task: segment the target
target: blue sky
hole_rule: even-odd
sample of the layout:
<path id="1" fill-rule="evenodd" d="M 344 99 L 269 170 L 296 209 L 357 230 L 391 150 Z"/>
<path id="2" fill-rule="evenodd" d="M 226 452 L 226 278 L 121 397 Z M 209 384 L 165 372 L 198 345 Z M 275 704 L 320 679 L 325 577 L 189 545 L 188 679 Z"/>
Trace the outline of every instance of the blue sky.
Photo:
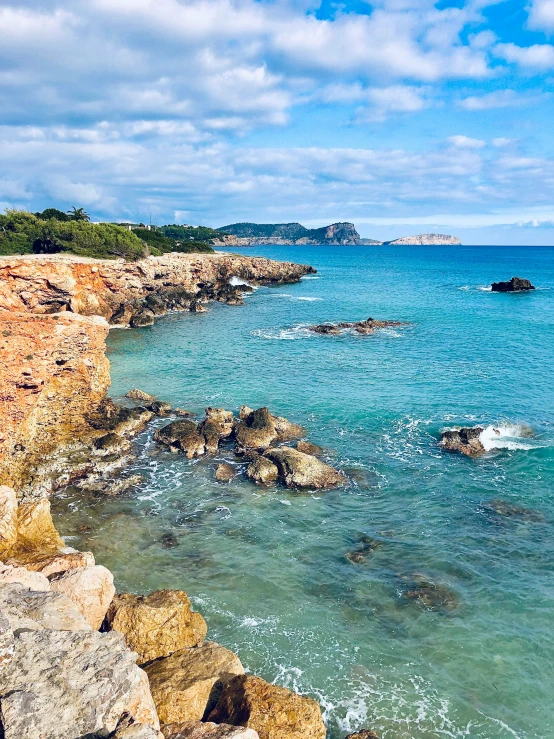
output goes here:
<path id="1" fill-rule="evenodd" d="M 249 0 L 0 0 L 0 206 L 30 208 L 84 206 L 95 219 L 181 222 L 219 226 L 234 221 L 280 222 L 299 221 L 311 227 L 341 220 L 353 221 L 362 235 L 382 239 L 430 231 L 454 233 L 469 244 L 554 244 L 554 0 L 491 2 L 487 0 L 420 0 L 257 2 Z"/>

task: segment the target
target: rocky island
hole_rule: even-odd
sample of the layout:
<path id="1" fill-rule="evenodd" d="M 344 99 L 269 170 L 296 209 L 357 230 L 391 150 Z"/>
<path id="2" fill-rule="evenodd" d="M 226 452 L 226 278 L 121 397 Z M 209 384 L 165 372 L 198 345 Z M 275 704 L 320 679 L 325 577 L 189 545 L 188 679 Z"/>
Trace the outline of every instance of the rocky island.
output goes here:
<path id="1" fill-rule="evenodd" d="M 431 233 L 433 234 L 423 234 L 412 236 L 408 236 L 385 242 L 382 243 L 385 245 L 397 246 L 408 245 L 461 245 L 462 243 L 460 239 L 454 236 L 441 234 Z"/>
<path id="2" fill-rule="evenodd" d="M 491 288 L 492 292 L 522 292 L 531 291 L 536 289 L 528 279 L 516 277 L 512 277 L 510 281 L 503 281 L 492 283 Z"/>

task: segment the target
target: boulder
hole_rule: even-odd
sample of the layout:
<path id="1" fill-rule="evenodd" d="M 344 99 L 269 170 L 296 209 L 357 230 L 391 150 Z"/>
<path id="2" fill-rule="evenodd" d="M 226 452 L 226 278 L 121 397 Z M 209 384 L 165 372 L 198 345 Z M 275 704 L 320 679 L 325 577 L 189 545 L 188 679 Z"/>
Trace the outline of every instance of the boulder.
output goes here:
<path id="1" fill-rule="evenodd" d="M 199 427 L 199 432 L 204 436 L 206 452 L 210 454 L 214 454 L 217 453 L 219 447 L 220 435 L 217 425 L 209 420 L 205 420 Z"/>
<path id="2" fill-rule="evenodd" d="M 129 647 L 137 652 L 139 664 L 170 655 L 180 649 L 202 645 L 207 632 L 207 625 L 201 614 L 191 610 L 190 601 L 184 592 L 176 590 L 160 590 L 147 595 L 119 594 L 115 596 L 107 612 L 106 623 L 111 630 L 115 630 L 123 634 Z"/>
<path id="3" fill-rule="evenodd" d="M 0 554 L 12 548 L 16 541 L 17 535 L 17 500 L 15 492 L 12 488 L 2 485 L 0 488 Z"/>
<path id="4" fill-rule="evenodd" d="M 468 456 L 474 457 L 484 454 L 486 450 L 480 440 L 480 434 L 484 431 L 483 427 L 473 427 L 471 428 L 463 428 L 449 429 L 441 433 L 440 446 L 447 451 L 456 451 Z"/>
<path id="5" fill-rule="evenodd" d="M 46 591 L 50 590 L 50 584 L 47 578 L 42 574 L 38 572 L 34 572 L 30 571 L 24 567 L 4 564 L 0 562 L 0 587 L 9 583 L 19 583 L 32 590 L 41 591 Z"/>
<path id="6" fill-rule="evenodd" d="M 90 627 L 85 619 L 72 602 L 65 595 L 47 590 L 39 591 L 30 589 L 21 584 L 4 584 L 0 589 L 0 611 L 8 621 L 12 630 L 34 630 L 53 629 L 63 631 L 89 631 Z"/>
<path id="7" fill-rule="evenodd" d="M 243 674 L 244 670 L 238 657 L 231 651 L 213 642 L 206 642 L 203 646 L 181 650 L 168 657 L 157 660 L 145 666 L 149 679 L 152 695 L 162 724 L 200 720 L 215 703 L 219 690 L 234 676 Z"/>
<path id="8" fill-rule="evenodd" d="M 165 739 L 259 739 L 257 732 L 252 729 L 239 726 L 234 726 L 227 724 L 216 724 L 212 722 L 191 721 L 178 724 L 177 723 L 167 724 L 162 727 L 162 734 Z"/>
<path id="9" fill-rule="evenodd" d="M 96 565 L 72 570 L 53 577 L 50 582 L 51 589 L 67 596 L 75 605 L 92 629 L 96 630 L 100 628 L 115 593 L 112 573 L 104 567 L 99 565 Z"/>
<path id="10" fill-rule="evenodd" d="M 154 415 L 161 417 L 166 417 L 172 414 L 172 408 L 170 403 L 162 401 L 155 400 L 146 406 Z"/>
<path id="11" fill-rule="evenodd" d="M 235 468 L 231 465 L 227 463 L 222 463 L 217 466 L 214 477 L 216 481 L 221 482 L 228 482 L 234 478 L 236 474 Z"/>
<path id="12" fill-rule="evenodd" d="M 125 397 L 135 400 L 139 400 L 145 402 L 150 402 L 155 400 L 155 396 L 153 396 L 139 389 L 134 388 L 136 389 L 132 389 L 126 393 Z"/>
<path id="13" fill-rule="evenodd" d="M 491 288 L 493 292 L 520 292 L 534 290 L 536 289 L 528 279 L 516 277 L 513 277 L 508 281 L 492 283 Z"/>
<path id="14" fill-rule="evenodd" d="M 48 578 L 72 570 L 84 567 L 93 566 L 95 562 L 93 554 L 90 552 L 66 551 L 44 556 L 39 554 L 32 557 L 25 557 L 22 562 L 27 570 L 37 572 Z M 11 558 L 7 560 L 6 564 L 18 565 L 21 562 L 16 558 Z"/>
<path id="15" fill-rule="evenodd" d="M 14 554 L 21 552 L 32 552 L 55 553 L 65 546 L 53 523 L 50 510 L 50 502 L 45 499 L 20 504 L 17 513 L 17 540 L 13 550 Z"/>
<path id="16" fill-rule="evenodd" d="M 234 424 L 235 420 L 232 412 L 221 408 L 208 407 L 205 411 L 206 415 L 206 420 L 212 423 L 216 427 L 220 437 L 227 438 L 231 436 L 233 432 Z"/>
<path id="17" fill-rule="evenodd" d="M 151 726 L 140 723 L 130 723 L 128 721 L 120 722 L 113 739 L 159 739 L 164 736 Z"/>
<path id="18" fill-rule="evenodd" d="M 263 455 L 277 466 L 280 480 L 287 488 L 305 488 L 320 489 L 336 487 L 344 483 L 345 479 L 343 475 L 335 469 L 312 456 L 288 447 L 282 447 L 269 450 Z"/>
<path id="19" fill-rule="evenodd" d="M 224 686 L 216 707 L 208 717 L 210 721 L 242 726 L 254 729 L 261 739 L 325 739 L 326 729 L 322 719 L 320 706 L 315 700 L 301 696 L 285 688 L 271 684 L 256 676 L 239 675 L 230 680 Z"/>
<path id="20" fill-rule="evenodd" d="M 144 430 L 148 422 L 153 418 L 154 414 L 145 407 L 139 406 L 132 408 L 121 407 L 116 404 L 109 398 L 105 398 L 94 411 L 87 416 L 87 420 L 94 429 L 106 431 L 111 431 L 121 436 L 132 436 Z"/>
<path id="21" fill-rule="evenodd" d="M 39 631 L 23 631 L 17 634 L 14 641 L 15 651 L 14 659 L 0 672 L 0 706 L 5 739 L 73 739 L 84 737 L 106 737 L 114 732 L 122 716 L 127 713 L 138 722 L 148 724 L 157 730 L 159 723 L 144 674 L 135 663 L 135 655 L 126 648 L 122 635 L 114 633 L 104 634 L 92 632 L 48 630 Z"/>
<path id="22" fill-rule="evenodd" d="M 306 440 L 302 440 L 297 443 L 296 447 L 297 451 L 317 457 L 321 456 L 323 454 L 323 450 L 318 446 Z"/>
<path id="23" fill-rule="evenodd" d="M 305 431 L 301 426 L 290 422 L 285 418 L 273 416 L 266 407 L 260 408 L 249 413 L 247 408 L 242 406 L 240 416 L 241 420 L 235 422 L 235 436 L 238 446 L 245 449 L 266 450 L 274 441 L 283 441 L 304 435 Z"/>
<path id="24" fill-rule="evenodd" d="M 189 459 L 203 455 L 205 452 L 205 439 L 203 435 L 199 433 L 196 423 L 190 420 L 175 421 L 164 427 L 157 430 L 154 434 L 154 440 L 169 447 L 175 451 L 183 451 Z"/>
<path id="25" fill-rule="evenodd" d="M 246 473 L 248 477 L 255 482 L 264 484 L 274 482 L 278 479 L 278 469 L 276 465 L 264 456 L 259 456 L 251 462 L 247 468 Z"/>

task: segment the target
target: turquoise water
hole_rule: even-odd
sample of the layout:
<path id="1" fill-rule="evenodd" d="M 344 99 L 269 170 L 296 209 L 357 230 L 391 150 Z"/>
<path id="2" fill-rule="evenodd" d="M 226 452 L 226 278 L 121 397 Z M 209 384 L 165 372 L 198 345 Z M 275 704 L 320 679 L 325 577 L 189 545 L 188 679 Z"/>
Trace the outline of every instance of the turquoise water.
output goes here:
<path id="1" fill-rule="evenodd" d="M 164 587 L 185 589 L 208 620 L 211 637 L 236 650 L 249 671 L 319 698 L 333 739 L 365 725 L 385 739 L 460 737 L 491 739 L 554 737 L 554 248 L 437 248 L 267 247 L 243 252 L 313 264 L 319 272 L 294 285 L 257 289 L 241 308 L 214 304 L 206 314 L 174 314 L 158 320 L 154 328 L 110 332 L 109 350 L 115 399 L 134 386 L 200 414 L 206 405 L 267 407 L 307 427 L 309 440 L 326 447 L 328 460 L 347 472 L 350 482 L 344 490 L 299 495 L 276 487 L 264 491 L 240 477 L 225 486 L 213 481 L 214 460 L 191 461 L 159 451 L 151 442 L 152 429 L 139 438 L 140 455 L 132 470 L 145 474 L 146 483 L 128 496 L 108 501 L 69 490 L 54 503 L 58 525 L 72 545 L 89 549 L 115 573 L 118 589 L 144 592 Z M 440 429 L 453 424 L 499 424 L 512 436 L 499 439 L 503 446 L 476 460 L 441 452 L 436 444 Z M 318 336 L 305 331 L 306 323 L 359 320 L 369 317 L 409 321 L 408 326 L 369 335 Z M 433 609 L 405 596 L 416 574 L 445 587 L 450 607 Z M 515 275 L 529 278 L 542 289 L 523 295 L 491 294 L 488 284 Z M 501 516 L 481 506 L 496 498 L 540 512 L 542 520 Z M 352 564 L 344 555 L 357 547 L 360 534 L 381 542 L 362 564 Z M 223 449 L 217 459 L 234 459 Z"/>

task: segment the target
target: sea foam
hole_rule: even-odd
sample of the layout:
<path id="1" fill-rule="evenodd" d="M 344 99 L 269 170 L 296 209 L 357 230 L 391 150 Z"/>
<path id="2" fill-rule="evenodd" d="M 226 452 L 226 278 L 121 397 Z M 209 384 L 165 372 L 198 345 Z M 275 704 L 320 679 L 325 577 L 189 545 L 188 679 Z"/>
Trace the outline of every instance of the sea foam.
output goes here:
<path id="1" fill-rule="evenodd" d="M 532 432 L 530 428 L 519 424 L 505 424 L 496 426 L 492 425 L 487 426 L 480 435 L 479 439 L 486 451 L 490 451 L 494 449 L 504 449 L 513 450 L 520 449 L 527 450 L 535 448 L 536 444 L 530 443 L 529 438 Z"/>

